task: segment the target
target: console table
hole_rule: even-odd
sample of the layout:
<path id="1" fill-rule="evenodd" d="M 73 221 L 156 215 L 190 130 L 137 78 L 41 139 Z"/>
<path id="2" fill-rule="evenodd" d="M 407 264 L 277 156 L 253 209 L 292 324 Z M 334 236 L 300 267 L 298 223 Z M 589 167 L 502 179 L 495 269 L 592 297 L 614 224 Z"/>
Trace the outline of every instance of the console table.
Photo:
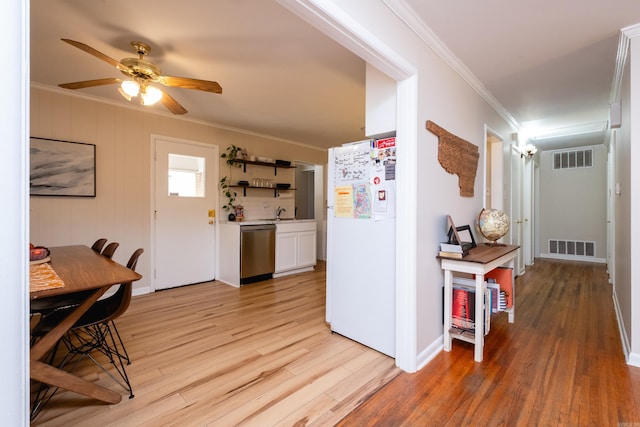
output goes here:
<path id="1" fill-rule="evenodd" d="M 460 339 L 474 344 L 474 360 L 480 363 L 483 359 L 484 331 L 482 320 L 484 316 L 484 275 L 497 267 L 507 264 L 512 268 L 519 246 L 513 245 L 494 246 L 490 245 L 480 245 L 471 249 L 467 255 L 460 259 L 440 257 L 441 267 L 444 271 L 444 350 L 450 352 L 453 338 Z M 464 273 L 475 274 L 475 314 L 476 324 L 475 333 L 452 330 L 451 322 L 453 274 L 457 273 Z M 507 309 L 509 323 L 513 323 L 515 318 L 515 295 L 512 295 L 512 307 Z M 515 291 L 515 279 L 512 290 Z"/>

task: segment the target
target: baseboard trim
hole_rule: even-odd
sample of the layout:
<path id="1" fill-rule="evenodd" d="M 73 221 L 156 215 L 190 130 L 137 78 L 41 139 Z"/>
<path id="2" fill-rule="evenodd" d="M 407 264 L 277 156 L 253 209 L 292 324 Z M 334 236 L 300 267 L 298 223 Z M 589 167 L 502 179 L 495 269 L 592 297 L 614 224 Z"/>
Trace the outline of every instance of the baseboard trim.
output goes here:
<path id="1" fill-rule="evenodd" d="M 614 286 L 612 296 L 616 318 L 622 346 L 625 358 L 628 364 L 635 366 L 640 366 L 640 355 L 635 355 L 631 352 L 631 348 L 626 331 L 617 296 Z M 635 359 L 635 363 L 636 364 L 632 363 L 632 359 Z"/>
<path id="2" fill-rule="evenodd" d="M 630 353 L 629 358 L 628 356 L 627 363 L 628 365 L 640 368 L 640 354 L 636 353 Z"/>
<path id="3" fill-rule="evenodd" d="M 440 352 L 444 350 L 444 335 L 442 335 L 426 348 L 418 354 L 417 361 L 417 369 L 419 370 L 426 366 L 429 362 L 435 358 Z"/>
<path id="4" fill-rule="evenodd" d="M 138 288 L 137 289 L 134 285 L 134 288 L 132 292 L 132 296 L 137 296 L 151 293 L 153 292 L 149 286 Z"/>
<path id="5" fill-rule="evenodd" d="M 573 261 L 580 261 L 596 263 L 602 264 L 606 263 L 606 259 L 593 257 L 570 255 L 555 254 L 541 253 L 539 256 L 540 258 L 553 259 Z"/>

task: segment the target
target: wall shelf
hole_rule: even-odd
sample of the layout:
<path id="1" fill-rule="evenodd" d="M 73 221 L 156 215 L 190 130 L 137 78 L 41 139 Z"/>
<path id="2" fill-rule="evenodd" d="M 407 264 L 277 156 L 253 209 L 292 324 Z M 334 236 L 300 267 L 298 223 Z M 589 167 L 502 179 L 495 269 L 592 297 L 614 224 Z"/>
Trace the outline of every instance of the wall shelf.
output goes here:
<path id="1" fill-rule="evenodd" d="M 231 185 L 228 187 L 233 188 L 242 188 L 243 190 L 243 197 L 246 197 L 247 193 L 246 189 L 269 190 L 273 190 L 274 192 L 274 197 L 278 197 L 279 191 L 294 191 L 297 189 L 293 188 L 286 188 L 268 187 L 264 187 L 240 185 Z"/>
<path id="2" fill-rule="evenodd" d="M 233 162 L 238 163 L 243 165 L 243 170 L 246 174 L 246 168 L 247 164 L 268 167 L 274 167 L 274 176 L 277 176 L 277 172 L 278 168 L 285 169 L 291 169 L 297 167 L 293 165 L 286 166 L 288 165 L 282 165 L 275 163 L 256 161 L 245 160 L 239 159 L 235 159 Z"/>

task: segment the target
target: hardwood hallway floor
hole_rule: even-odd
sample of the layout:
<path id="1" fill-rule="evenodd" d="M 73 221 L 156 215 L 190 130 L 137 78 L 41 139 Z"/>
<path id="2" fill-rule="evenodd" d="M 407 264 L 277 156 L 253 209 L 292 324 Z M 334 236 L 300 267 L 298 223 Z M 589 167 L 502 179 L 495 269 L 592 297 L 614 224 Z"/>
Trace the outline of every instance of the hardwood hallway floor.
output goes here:
<path id="1" fill-rule="evenodd" d="M 625 364 L 604 265 L 538 260 L 516 283 L 517 312 L 515 325 L 507 322 L 506 315 L 495 316 L 486 342 L 484 362 L 474 363 L 472 346 L 455 340 L 451 353 L 442 352 L 417 374 L 400 373 L 390 358 L 330 332 L 324 320 L 324 270 L 250 285 L 239 289 L 212 282 L 135 297 L 129 310 L 117 323 L 133 362 L 128 368 L 136 397 L 116 405 L 104 405 L 60 390 L 32 425 L 62 426 L 83 425 L 278 426 L 450 426 L 640 426 L 640 369 Z M 115 384 L 89 363 L 81 368 L 85 377 L 115 389 Z"/>
<path id="2" fill-rule="evenodd" d="M 613 307 L 611 286 L 607 283 L 606 266 L 597 264 L 544 260 L 536 260 L 535 265 L 527 268 L 527 273 L 516 279 L 517 312 L 514 324 L 508 324 L 506 314 L 495 316 L 485 342 L 484 361 L 480 363 L 473 362 L 473 346 L 456 340 L 450 353 L 442 352 L 424 368 L 416 374 L 402 373 L 343 420 L 339 426 L 587 426 L 640 427 L 640 368 L 626 366 Z"/>

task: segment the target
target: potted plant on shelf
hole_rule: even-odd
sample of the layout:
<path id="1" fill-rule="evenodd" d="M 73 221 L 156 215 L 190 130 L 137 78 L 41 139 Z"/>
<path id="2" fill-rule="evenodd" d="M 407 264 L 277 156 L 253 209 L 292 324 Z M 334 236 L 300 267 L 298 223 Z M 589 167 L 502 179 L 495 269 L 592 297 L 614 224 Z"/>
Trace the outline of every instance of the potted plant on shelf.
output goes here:
<path id="1" fill-rule="evenodd" d="M 226 159 L 226 163 L 231 166 L 241 167 L 241 164 L 236 161 L 241 160 L 245 160 L 247 156 L 247 152 L 246 149 L 240 147 L 233 144 L 226 148 L 226 152 L 222 153 L 220 157 Z"/>
<path id="2" fill-rule="evenodd" d="M 236 206 L 235 204 L 237 193 L 231 189 L 230 184 L 231 186 L 230 178 L 226 176 L 220 179 L 220 186 L 222 190 L 223 195 L 227 198 L 227 203 L 221 207 L 226 211 L 231 211 L 229 214 L 229 220 L 234 222 L 235 218 L 235 210 Z"/>

